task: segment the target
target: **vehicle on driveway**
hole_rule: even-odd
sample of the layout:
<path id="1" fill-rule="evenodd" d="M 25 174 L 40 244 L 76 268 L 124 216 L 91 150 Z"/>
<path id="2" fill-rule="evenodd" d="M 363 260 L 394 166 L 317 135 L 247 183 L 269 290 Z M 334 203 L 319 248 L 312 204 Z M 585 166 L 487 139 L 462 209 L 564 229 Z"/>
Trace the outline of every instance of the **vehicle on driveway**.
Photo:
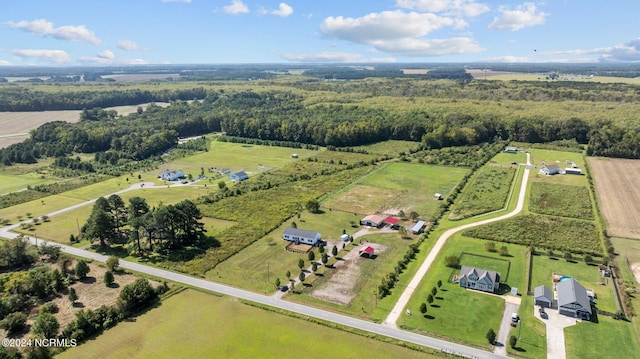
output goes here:
<path id="1" fill-rule="evenodd" d="M 540 317 L 543 319 L 548 319 L 548 316 L 543 307 L 540 307 L 539 310 Z"/>

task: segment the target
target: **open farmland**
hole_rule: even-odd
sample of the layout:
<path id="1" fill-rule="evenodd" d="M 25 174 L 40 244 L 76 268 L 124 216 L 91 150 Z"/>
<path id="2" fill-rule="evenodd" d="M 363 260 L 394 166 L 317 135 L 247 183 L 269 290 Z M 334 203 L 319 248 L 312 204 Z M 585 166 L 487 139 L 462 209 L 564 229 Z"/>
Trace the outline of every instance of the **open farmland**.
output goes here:
<path id="1" fill-rule="evenodd" d="M 531 198 L 529 208 L 532 212 L 543 214 L 567 217 L 582 219 L 593 220 L 594 216 L 588 189 L 582 186 L 566 185 L 534 181 L 531 185 Z"/>
<path id="2" fill-rule="evenodd" d="M 595 184 L 604 217 L 606 221 L 608 234 L 612 236 L 640 239 L 640 224 L 638 220 L 640 213 L 640 184 L 637 179 L 640 175 L 640 161 L 636 160 L 605 158 L 588 158 L 595 180 Z"/>
<path id="3" fill-rule="evenodd" d="M 450 220 L 457 220 L 501 209 L 504 207 L 509 195 L 514 176 L 516 172 L 516 168 L 512 167 L 494 166 L 488 166 L 481 169 L 471 185 L 449 216 Z"/>
<path id="4" fill-rule="evenodd" d="M 445 200 L 451 191 L 463 177 L 468 170 L 462 168 L 402 163 L 394 163 L 366 177 L 356 185 L 328 201 L 324 207 L 363 214 L 369 214 L 377 212 L 394 214 L 402 209 L 407 214 L 413 211 L 417 212 L 421 218 L 432 216 L 442 202 L 434 199 L 434 193 L 441 193 Z"/>

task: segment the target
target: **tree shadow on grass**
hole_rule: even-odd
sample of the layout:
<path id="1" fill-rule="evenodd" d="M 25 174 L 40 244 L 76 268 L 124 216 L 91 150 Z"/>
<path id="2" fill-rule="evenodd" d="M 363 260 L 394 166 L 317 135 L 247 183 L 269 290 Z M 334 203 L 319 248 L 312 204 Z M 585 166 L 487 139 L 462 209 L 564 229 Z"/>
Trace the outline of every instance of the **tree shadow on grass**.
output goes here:
<path id="1" fill-rule="evenodd" d="M 94 277 L 84 277 L 86 278 L 79 279 L 79 282 L 86 284 L 91 284 L 96 283 L 96 278 Z"/>
<path id="2" fill-rule="evenodd" d="M 435 299 L 440 300 L 444 300 L 444 298 L 440 296 L 436 296 Z"/>
<path id="3" fill-rule="evenodd" d="M 431 304 L 430 307 L 436 308 L 440 308 L 441 306 L 437 304 Z"/>
<path id="4" fill-rule="evenodd" d="M 435 319 L 435 317 L 431 315 L 427 314 L 426 314 L 422 316 L 426 319 L 430 319 L 431 320 Z"/>

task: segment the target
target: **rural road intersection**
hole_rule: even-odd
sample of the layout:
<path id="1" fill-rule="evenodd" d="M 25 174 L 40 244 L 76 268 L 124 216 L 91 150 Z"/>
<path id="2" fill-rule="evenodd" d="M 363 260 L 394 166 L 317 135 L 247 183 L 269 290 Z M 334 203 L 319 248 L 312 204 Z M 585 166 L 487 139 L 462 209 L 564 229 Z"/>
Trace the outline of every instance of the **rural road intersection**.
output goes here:
<path id="1" fill-rule="evenodd" d="M 332 312 L 282 300 L 276 297 L 264 295 L 158 268 L 128 261 L 120 260 L 120 267 L 170 281 L 183 284 L 258 303 L 312 317 L 369 332 L 443 351 L 465 357 L 481 359 L 490 358 L 504 358 L 504 356 L 435 338 L 425 336 L 398 329 L 395 324 L 411 295 L 428 270 L 447 239 L 456 233 L 464 229 L 513 217 L 521 211 L 523 207 L 529 172 L 529 154 L 527 154 L 527 164 L 519 194 L 518 203 L 515 210 L 502 216 L 457 227 L 447 230 L 440 238 L 411 281 L 388 317 L 382 324 L 378 324 Z M 107 256 L 81 249 L 57 243 L 51 243 L 32 237 L 24 237 L 34 244 L 59 246 L 63 252 L 101 262 L 106 262 Z M 17 233 L 10 231 L 20 226 L 20 223 L 0 228 L 0 237 L 12 239 L 18 237 Z M 51 217 L 96 202 L 88 201 L 47 214 Z M 137 189 L 142 188 L 143 184 L 136 184 L 115 194 L 118 194 Z M 145 183 L 144 188 L 164 187 Z"/>

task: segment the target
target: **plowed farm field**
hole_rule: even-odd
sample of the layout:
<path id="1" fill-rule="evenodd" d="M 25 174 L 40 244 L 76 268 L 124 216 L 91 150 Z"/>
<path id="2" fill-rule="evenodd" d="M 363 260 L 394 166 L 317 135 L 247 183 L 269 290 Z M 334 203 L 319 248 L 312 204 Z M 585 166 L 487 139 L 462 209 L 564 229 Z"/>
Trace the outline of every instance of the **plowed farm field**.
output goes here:
<path id="1" fill-rule="evenodd" d="M 0 112 L 0 148 L 6 147 L 14 143 L 20 142 L 29 137 L 28 131 L 36 128 L 45 123 L 55 121 L 78 122 L 80 117 L 80 110 L 63 110 L 61 111 L 23 112 Z"/>
<path id="2" fill-rule="evenodd" d="M 607 226 L 608 235 L 613 236 L 640 239 L 640 205 L 640 164 L 640 160 L 636 160 L 605 158 L 588 158 L 595 179 L 595 183 Z"/>

